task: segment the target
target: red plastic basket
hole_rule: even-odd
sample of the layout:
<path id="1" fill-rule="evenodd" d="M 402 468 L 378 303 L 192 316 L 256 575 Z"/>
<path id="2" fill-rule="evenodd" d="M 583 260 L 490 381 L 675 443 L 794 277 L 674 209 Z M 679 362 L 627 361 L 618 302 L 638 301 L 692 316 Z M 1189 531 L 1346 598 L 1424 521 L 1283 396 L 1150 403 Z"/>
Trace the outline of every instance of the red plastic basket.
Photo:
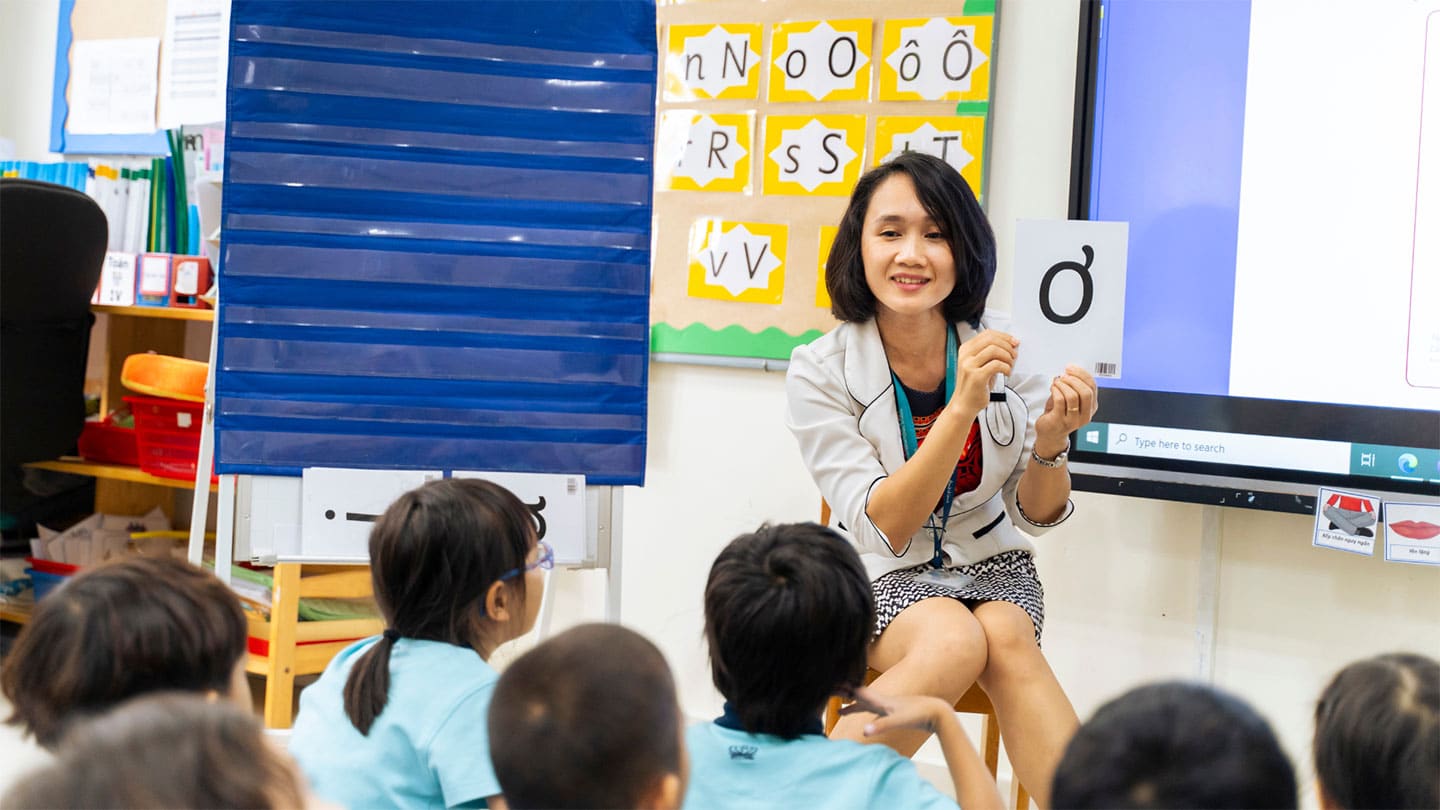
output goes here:
<path id="1" fill-rule="evenodd" d="M 79 454 L 88 461 L 103 462 L 134 466 L 139 466 L 139 456 L 136 429 L 116 426 L 108 418 L 102 422 L 86 422 L 78 441 Z"/>
<path id="2" fill-rule="evenodd" d="M 134 417 L 140 469 L 155 476 L 179 479 L 194 479 L 197 466 L 204 404 L 166 398 L 138 396 L 127 396 L 123 399 L 129 404 Z"/>

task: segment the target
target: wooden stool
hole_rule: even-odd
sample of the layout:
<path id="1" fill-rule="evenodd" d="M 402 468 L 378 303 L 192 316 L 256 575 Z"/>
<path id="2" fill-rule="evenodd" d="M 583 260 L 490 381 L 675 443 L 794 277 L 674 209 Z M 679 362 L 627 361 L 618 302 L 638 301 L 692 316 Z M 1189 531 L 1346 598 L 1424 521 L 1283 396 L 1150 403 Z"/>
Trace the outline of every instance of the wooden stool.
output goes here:
<path id="1" fill-rule="evenodd" d="M 980 746 L 981 756 L 993 779 L 998 773 L 1000 735 L 997 717 L 987 694 L 977 684 L 972 686 L 954 705 L 955 712 L 982 715 L 982 728 Z M 832 697 L 826 707 L 824 727 L 827 735 L 832 731 L 839 719 L 842 702 L 839 697 Z M 1016 810 L 1026 810 L 1030 805 L 1030 796 L 1019 781 L 1018 776 L 1014 776 L 1012 793 Z M 867 686 L 881 674 L 872 669 L 867 671 L 865 681 Z"/>

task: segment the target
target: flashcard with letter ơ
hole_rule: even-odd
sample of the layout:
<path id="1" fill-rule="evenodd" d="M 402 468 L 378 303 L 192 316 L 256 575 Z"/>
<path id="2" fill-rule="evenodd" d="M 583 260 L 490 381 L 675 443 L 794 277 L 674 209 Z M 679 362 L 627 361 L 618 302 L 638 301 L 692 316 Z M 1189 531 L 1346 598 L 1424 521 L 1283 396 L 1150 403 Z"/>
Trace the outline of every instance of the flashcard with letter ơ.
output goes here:
<path id="1" fill-rule="evenodd" d="M 1057 376 L 1064 372 L 1067 365 L 1078 365 L 1096 377 L 1119 378 L 1122 372 L 1123 328 L 1129 223 L 1070 220 L 1020 220 L 1016 222 L 1011 333 L 1021 341 L 1013 373 Z"/>
<path id="2" fill-rule="evenodd" d="M 1429 565 L 1440 565 L 1440 503 L 1410 503 L 1385 501 L 1383 508 L 1385 531 L 1385 560 L 1392 562 L 1400 562 Z"/>
<path id="3" fill-rule="evenodd" d="M 691 228 L 687 293 L 690 297 L 750 303 L 780 304 L 783 298 L 788 226 L 781 224 L 724 221 L 716 219 L 701 219 Z"/>
<path id="4" fill-rule="evenodd" d="M 765 159 L 762 189 L 765 194 L 779 194 L 848 196 L 860 174 L 866 142 L 866 118 L 860 115 L 801 116 L 770 116 L 765 119 Z"/>
<path id="5" fill-rule="evenodd" d="M 754 123 L 754 113 L 726 114 L 704 114 L 691 110 L 673 110 L 664 113 L 660 128 L 656 166 L 657 184 L 661 190 L 682 190 L 750 193 L 751 189 L 751 159 Z"/>
<path id="6" fill-rule="evenodd" d="M 930 100 L 989 101 L 989 64 L 992 48 L 993 18 L 989 16 L 886 20 L 883 29 L 879 95 L 880 101 Z"/>
<path id="7" fill-rule="evenodd" d="M 1317 497 L 1316 518 L 1313 545 L 1369 556 L 1373 554 L 1379 515 L 1379 500 L 1372 496 L 1321 488 Z"/>
<path id="8" fill-rule="evenodd" d="M 671 25 L 668 31 L 665 82 L 665 100 L 720 99 L 757 99 L 759 94 L 759 79 L 762 68 L 759 55 L 763 26 L 759 24 L 733 24 Z"/>
<path id="9" fill-rule="evenodd" d="M 771 102 L 864 101 L 868 99 L 870 87 L 870 59 L 873 22 L 870 18 L 778 23 L 772 29 L 771 56 L 768 97 Z"/>
<path id="10" fill-rule="evenodd" d="M 910 151 L 926 153 L 941 158 L 962 175 L 977 198 L 982 196 L 982 172 L 984 161 L 985 118 L 980 116 L 881 116 L 876 118 L 875 166 L 883 163 L 904 152 Z"/>

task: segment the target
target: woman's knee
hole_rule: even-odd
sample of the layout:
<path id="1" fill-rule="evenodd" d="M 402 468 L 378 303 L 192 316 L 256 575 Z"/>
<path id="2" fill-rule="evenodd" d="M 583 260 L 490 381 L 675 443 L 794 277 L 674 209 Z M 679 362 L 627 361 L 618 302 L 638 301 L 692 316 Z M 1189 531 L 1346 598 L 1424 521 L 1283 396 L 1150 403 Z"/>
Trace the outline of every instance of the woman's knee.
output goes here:
<path id="1" fill-rule="evenodd" d="M 876 643 L 871 666 L 882 671 L 901 665 L 921 676 L 931 687 L 926 691 L 955 701 L 972 685 L 986 666 L 988 655 L 985 633 L 974 615 L 960 603 L 948 599 L 936 605 L 918 603 L 900 614 Z M 894 638 L 886 637 L 896 630 Z"/>
<path id="2" fill-rule="evenodd" d="M 1006 602 L 987 602 L 976 607 L 973 615 L 984 635 L 989 664 L 1003 666 L 1010 662 L 1018 662 L 1031 655 L 1039 655 L 1039 649 L 1035 637 L 1035 627 L 1029 615 L 1019 606 Z"/>

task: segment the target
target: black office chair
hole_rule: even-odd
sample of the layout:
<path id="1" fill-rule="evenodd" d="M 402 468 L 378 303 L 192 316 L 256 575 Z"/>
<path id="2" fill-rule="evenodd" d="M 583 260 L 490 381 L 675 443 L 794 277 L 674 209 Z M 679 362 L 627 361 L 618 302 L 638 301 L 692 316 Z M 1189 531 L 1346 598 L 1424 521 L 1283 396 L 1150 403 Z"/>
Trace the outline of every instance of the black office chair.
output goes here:
<path id="1" fill-rule="evenodd" d="M 89 304 L 101 274 L 108 237 L 107 219 L 98 204 L 81 192 L 55 184 L 12 178 L 0 179 L 0 513 L 24 526 L 52 511 L 45 506 L 68 494 L 74 502 L 74 485 L 27 486 L 22 464 L 73 453 L 85 419 L 84 385 L 91 328 L 95 319 Z"/>

